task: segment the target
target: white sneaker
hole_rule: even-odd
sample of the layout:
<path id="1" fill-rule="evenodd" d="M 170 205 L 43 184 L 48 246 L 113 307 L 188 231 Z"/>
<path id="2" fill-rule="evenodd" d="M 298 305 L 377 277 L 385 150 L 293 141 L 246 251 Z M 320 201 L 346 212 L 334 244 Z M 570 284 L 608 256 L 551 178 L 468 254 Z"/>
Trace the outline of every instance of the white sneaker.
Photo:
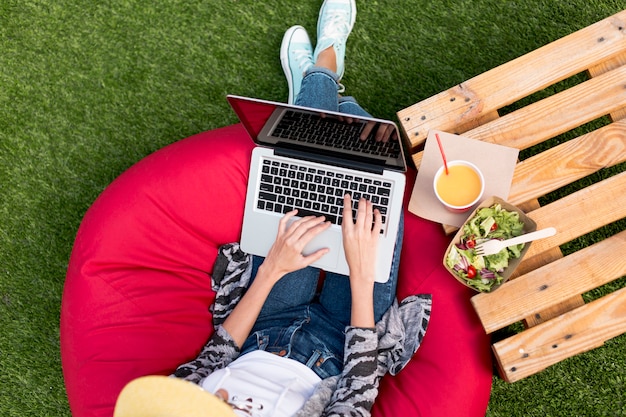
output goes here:
<path id="1" fill-rule="evenodd" d="M 289 90 L 288 101 L 289 105 L 294 103 L 300 90 L 303 78 L 306 71 L 314 64 L 312 52 L 313 50 L 310 39 L 307 32 L 302 26 L 297 25 L 288 29 L 285 34 L 282 41 L 280 53 L 281 64 L 287 79 Z"/>
<path id="2" fill-rule="evenodd" d="M 356 18 L 356 7 L 355 0 L 325 0 L 320 10 L 317 27 L 317 44 L 313 56 L 313 61 L 316 62 L 319 54 L 332 45 L 335 51 L 337 62 L 337 73 L 340 79 L 342 78 L 345 70 L 344 64 L 346 44 L 347 39 L 354 25 Z"/>

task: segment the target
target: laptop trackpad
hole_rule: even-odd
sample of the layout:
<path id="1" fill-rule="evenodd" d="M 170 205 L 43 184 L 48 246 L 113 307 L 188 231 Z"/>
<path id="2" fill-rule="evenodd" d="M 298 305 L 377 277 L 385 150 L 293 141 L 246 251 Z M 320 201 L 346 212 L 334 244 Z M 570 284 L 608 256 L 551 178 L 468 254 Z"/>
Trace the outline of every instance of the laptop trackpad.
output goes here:
<path id="1" fill-rule="evenodd" d="M 342 238 L 341 229 L 331 227 L 331 228 L 314 237 L 305 247 L 302 253 L 306 256 L 311 254 L 320 249 L 327 248 L 331 250 L 319 260 L 312 265 L 321 269 L 336 268 L 338 263 L 339 255 L 343 256 L 342 245 Z M 289 226 L 299 218 L 292 218 L 288 224 L 288 228 Z"/>
<path id="2" fill-rule="evenodd" d="M 305 246 L 303 253 L 305 256 L 311 254 L 320 249 L 327 248 L 331 250 L 313 265 L 320 268 L 322 269 L 336 268 L 341 251 L 342 245 L 341 241 L 342 239 L 341 232 L 336 230 L 331 229 L 324 232 L 317 236 Z"/>

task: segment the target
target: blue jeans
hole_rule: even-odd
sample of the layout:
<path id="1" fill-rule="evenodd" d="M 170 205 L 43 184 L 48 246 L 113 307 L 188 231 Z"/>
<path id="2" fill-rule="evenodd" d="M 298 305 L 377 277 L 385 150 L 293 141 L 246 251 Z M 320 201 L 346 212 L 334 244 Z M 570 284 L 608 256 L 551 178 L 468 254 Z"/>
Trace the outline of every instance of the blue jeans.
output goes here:
<path id="1" fill-rule="evenodd" d="M 299 361 L 309 367 L 322 379 L 341 373 L 343 366 L 345 331 L 351 320 L 351 295 L 349 277 L 326 271 L 322 288 L 318 295 L 318 288 L 321 272 L 318 268 L 308 267 L 286 275 L 277 282 L 270 293 L 249 336 L 241 348 L 241 354 L 260 349 Z M 370 116 L 352 97 L 339 97 L 338 75 L 322 67 L 313 67 L 306 73 L 295 104 L 302 106 L 362 116 Z M 395 299 L 399 261 L 403 235 L 403 219 L 401 217 L 389 281 L 374 284 L 374 311 L 375 321 L 379 321 Z M 252 278 L 254 278 L 264 258 L 255 256 L 253 260 Z"/>
<path id="2" fill-rule="evenodd" d="M 322 379 L 341 373 L 343 367 L 345 328 L 350 324 L 351 314 L 351 295 L 349 277 L 326 271 L 323 285 L 319 295 L 317 289 L 321 271 L 317 268 L 308 267 L 286 275 L 274 286 L 267 299 L 251 332 L 241 349 L 241 354 L 260 349 L 299 361 L 309 367 Z M 403 217 L 401 219 L 389 280 L 384 283 L 374 283 L 374 311 L 375 321 L 379 321 L 395 299 L 398 273 L 403 234 Z M 252 277 L 256 276 L 257 269 L 265 258 L 254 256 L 253 261 Z"/>
<path id="3" fill-rule="evenodd" d="M 304 77 L 301 85 L 301 89 L 296 99 L 295 104 L 301 106 L 362 116 L 371 117 L 358 103 L 352 96 L 340 97 L 338 93 L 340 86 L 338 82 L 338 75 L 326 68 L 313 66 L 309 69 Z"/>

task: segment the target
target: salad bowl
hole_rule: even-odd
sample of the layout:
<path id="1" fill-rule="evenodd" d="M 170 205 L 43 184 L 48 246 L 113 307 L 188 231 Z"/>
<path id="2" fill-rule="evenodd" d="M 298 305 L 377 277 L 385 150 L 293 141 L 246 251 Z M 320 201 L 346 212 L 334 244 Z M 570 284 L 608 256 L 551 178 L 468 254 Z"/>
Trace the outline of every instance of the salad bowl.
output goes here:
<path id="1" fill-rule="evenodd" d="M 494 196 L 484 200 L 472 213 L 456 233 L 447 249 L 443 259 L 444 266 L 458 281 L 478 292 L 492 292 L 509 279 L 522 260 L 532 242 L 524 243 L 506 248 L 496 254 L 484 256 L 478 254 L 474 247 L 482 242 L 492 239 L 508 239 L 535 231 L 537 227 L 536 223 L 525 214 L 522 210 L 498 197 Z"/>

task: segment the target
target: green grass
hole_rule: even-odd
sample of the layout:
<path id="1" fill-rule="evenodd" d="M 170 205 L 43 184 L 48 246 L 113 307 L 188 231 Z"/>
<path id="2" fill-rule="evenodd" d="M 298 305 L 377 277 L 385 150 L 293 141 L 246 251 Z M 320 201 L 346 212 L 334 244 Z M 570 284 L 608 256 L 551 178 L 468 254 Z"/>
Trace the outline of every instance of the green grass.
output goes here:
<path id="1" fill-rule="evenodd" d="M 298 2 L 243 0 L 163 0 L 154 2 L 134 0 L 1 0 L 0 11 L 0 416 L 69 416 L 59 357 L 59 313 L 64 277 L 73 240 L 83 214 L 106 185 L 136 161 L 167 144 L 199 132 L 237 122 L 223 96 L 232 93 L 284 101 L 288 92 L 277 56 L 283 32 L 292 24 L 302 24 L 314 32 L 320 1 Z M 361 0 L 358 21 L 349 43 L 345 86 L 376 117 L 394 118 L 396 111 L 623 9 L 623 0 L 572 0 L 565 2 L 542 0 L 403 0 Z M 626 338 L 622 336 L 593 351 L 574 357 L 513 385 L 495 378 L 488 416 L 626 416 Z M 612 229 L 624 230 L 623 220 Z M 623 164 L 611 172 L 624 171 Z M 623 279 L 614 285 L 624 287 Z"/>

